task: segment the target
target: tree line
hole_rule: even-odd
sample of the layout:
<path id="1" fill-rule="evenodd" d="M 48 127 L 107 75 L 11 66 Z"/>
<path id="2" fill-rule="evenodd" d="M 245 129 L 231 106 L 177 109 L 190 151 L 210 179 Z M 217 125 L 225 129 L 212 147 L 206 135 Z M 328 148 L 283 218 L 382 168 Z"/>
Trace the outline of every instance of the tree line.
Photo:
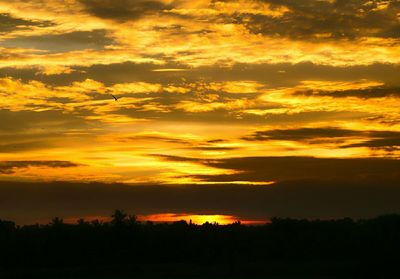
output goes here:
<path id="1" fill-rule="evenodd" d="M 228 225 L 220 225 L 216 223 L 206 223 L 198 225 L 181 221 L 169 223 L 138 222 L 134 215 L 130 216 L 117 209 L 109 222 L 79 220 L 76 224 L 65 224 L 61 218 L 54 218 L 50 224 L 17 226 L 14 222 L 0 220 L 0 273 L 24 277 L 27 272 L 45 274 L 55 272 L 69 273 L 87 270 L 88 276 L 99 270 L 105 276 L 105 270 L 113 270 L 111 274 L 146 274 L 150 266 L 167 269 L 172 267 L 171 274 L 179 274 L 179 269 L 186 275 L 193 271 L 195 265 L 205 272 L 228 274 L 232 277 L 254 272 L 254 276 L 268 273 L 272 279 L 275 273 L 284 279 L 291 274 L 328 274 L 335 273 L 343 275 L 364 277 L 383 274 L 387 276 L 400 273 L 396 270 L 400 257 L 400 215 L 386 215 L 371 219 L 353 220 L 349 218 L 333 220 L 302 220 L 282 218 L 274 218 L 264 225 L 253 226 L 243 225 L 239 222 Z M 95 278 L 103 278 L 97 274 Z"/>

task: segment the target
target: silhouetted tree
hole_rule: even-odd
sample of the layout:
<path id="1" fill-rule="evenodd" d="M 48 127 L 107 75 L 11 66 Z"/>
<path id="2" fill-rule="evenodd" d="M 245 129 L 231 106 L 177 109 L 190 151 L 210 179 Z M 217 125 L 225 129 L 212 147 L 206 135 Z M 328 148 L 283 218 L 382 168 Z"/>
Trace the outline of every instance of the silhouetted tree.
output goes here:
<path id="1" fill-rule="evenodd" d="M 51 226 L 56 227 L 62 226 L 64 223 L 63 219 L 58 217 L 54 217 L 56 218 L 53 218 L 50 224 Z"/>
<path id="2" fill-rule="evenodd" d="M 116 210 L 112 216 L 111 215 L 112 219 L 111 224 L 113 224 L 115 226 L 122 226 L 126 224 L 128 215 L 122 210 Z"/>

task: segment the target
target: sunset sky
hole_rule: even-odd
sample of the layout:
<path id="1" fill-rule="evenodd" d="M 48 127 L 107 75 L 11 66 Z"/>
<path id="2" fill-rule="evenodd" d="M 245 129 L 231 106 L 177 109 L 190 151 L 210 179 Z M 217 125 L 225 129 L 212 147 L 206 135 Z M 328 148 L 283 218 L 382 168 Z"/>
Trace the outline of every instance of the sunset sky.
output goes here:
<path id="1" fill-rule="evenodd" d="M 400 211 L 400 0 L 234 0 L 230 1 L 196 0 L 0 0 L 0 181 L 0 218 L 8 218 L 23 222 L 46 220 L 56 215 L 66 218 L 102 216 L 117 208 L 155 219 L 195 215 L 218 216 L 210 221 L 239 220 L 267 220 L 273 216 L 308 218 L 365 217 Z"/>

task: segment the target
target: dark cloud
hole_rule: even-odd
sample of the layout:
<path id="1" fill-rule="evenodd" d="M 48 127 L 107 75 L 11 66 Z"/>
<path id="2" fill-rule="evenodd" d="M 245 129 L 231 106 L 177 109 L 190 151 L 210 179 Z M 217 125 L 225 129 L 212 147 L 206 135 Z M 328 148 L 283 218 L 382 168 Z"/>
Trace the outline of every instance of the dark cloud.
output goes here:
<path id="1" fill-rule="evenodd" d="M 383 149 L 389 151 L 391 151 L 400 150 L 400 132 L 383 131 L 381 132 L 371 132 L 369 133 L 371 138 L 363 142 L 359 143 L 349 144 L 344 146 L 342 146 L 347 148 L 352 147 L 368 147 L 374 149 Z"/>
<path id="2" fill-rule="evenodd" d="M 26 151 L 31 151 L 40 149 L 49 148 L 54 146 L 51 141 L 45 140 L 28 140 L 30 141 L 16 142 L 8 143 L 4 144 L 0 144 L 0 154 L 3 153 L 14 153 Z M 32 135 L 28 135 L 29 138 Z"/>
<path id="3" fill-rule="evenodd" d="M 229 68 L 217 65 L 197 68 L 182 74 L 186 78 L 200 78 L 206 80 L 222 81 L 239 80 L 252 80 L 267 84 L 270 87 L 287 87 L 294 86 L 305 80 L 322 80 L 339 81 L 370 80 L 382 82 L 392 87 L 400 86 L 398 77 L 400 74 L 400 66 L 395 64 L 380 64 L 378 63 L 369 65 L 341 67 L 315 64 L 308 62 L 303 63 L 291 64 L 290 63 L 270 64 L 266 63 L 256 64 L 252 64 L 238 63 Z"/>
<path id="4" fill-rule="evenodd" d="M 320 80 L 343 81 L 351 81 L 364 79 L 369 80 L 379 81 L 392 86 L 400 86 L 400 82 L 398 78 L 400 74 L 400 66 L 389 64 L 376 64 L 360 66 L 338 67 L 305 63 L 292 64 L 288 63 L 274 64 L 245 64 L 243 63 L 235 64 L 231 67 L 224 67 L 220 65 L 206 66 L 192 68 L 171 62 L 161 68 L 174 68 L 183 69 L 183 71 L 175 72 L 153 72 L 161 66 L 153 64 L 136 64 L 128 62 L 127 63 L 104 65 L 94 65 L 90 67 L 78 67 L 74 68 L 77 72 L 60 76 L 62 80 L 64 76 L 72 80 L 89 78 L 102 81 L 107 84 L 120 83 L 134 81 L 140 81 L 164 83 L 174 83 L 181 81 L 183 77 L 187 82 L 191 82 L 200 80 L 206 82 L 215 82 L 245 80 L 249 80 L 267 84 L 269 87 L 294 86 L 304 80 Z"/>
<path id="5" fill-rule="evenodd" d="M 230 147 L 212 146 L 196 146 L 194 147 L 189 148 L 194 150 L 209 151 L 230 151 L 240 149 L 236 147 Z"/>
<path id="6" fill-rule="evenodd" d="M 1 110 L 0 108 L 0 131 L 3 134 L 15 133 L 17 132 L 28 131 L 32 129 L 40 130 L 44 132 L 47 129 L 52 129 L 57 131 L 60 133 L 63 131 L 67 131 L 70 129 L 89 128 L 88 123 L 83 119 L 76 116 L 77 115 L 66 114 L 60 111 L 44 111 L 40 112 L 28 111 L 19 111 Z"/>
<path id="7" fill-rule="evenodd" d="M 187 140 L 176 138 L 164 136 L 144 135 L 137 135 L 139 136 L 128 137 L 116 140 L 122 142 L 127 142 L 140 140 L 153 141 L 157 142 L 161 141 L 163 142 L 182 145 L 184 149 L 199 150 L 204 151 L 226 151 L 235 150 L 240 149 L 236 147 L 232 147 L 216 146 L 213 144 L 223 142 L 225 141 L 221 140 L 212 140 L 204 142 L 199 142 L 197 143 L 190 140 Z"/>
<path id="8" fill-rule="evenodd" d="M 153 30 L 157 31 L 165 33 L 163 34 L 168 34 L 168 36 L 177 36 L 181 37 L 183 35 L 187 36 L 192 35 L 204 35 L 214 33 L 215 31 L 207 29 L 202 28 L 200 27 L 199 29 L 195 30 L 189 30 L 182 25 L 177 24 L 173 24 L 168 26 L 162 25 L 154 25 Z M 175 16 L 181 17 L 183 18 L 190 19 L 190 16 L 176 15 L 175 13 Z M 180 54 L 191 54 L 195 52 L 192 52 L 187 51 L 183 52 L 181 51 Z"/>
<path id="9" fill-rule="evenodd" d="M 283 140 L 290 141 L 304 141 L 310 143 L 314 142 L 318 143 L 322 140 L 328 141 L 332 143 L 333 141 L 341 143 L 337 146 L 342 148 L 359 147 L 381 148 L 388 150 L 397 150 L 400 146 L 400 132 L 392 131 L 360 131 L 336 128 L 326 127 L 324 128 L 309 128 L 287 129 L 279 129 L 264 131 L 258 131 L 249 136 L 243 137 L 244 140 L 253 141 Z M 351 137 L 361 138 L 363 142 L 350 144 L 342 144 L 346 139 Z"/>
<path id="10" fill-rule="evenodd" d="M 30 27 L 34 26 L 43 27 L 47 27 L 53 25 L 51 22 L 47 21 L 35 21 L 27 20 L 19 18 L 12 17 L 10 14 L 4 13 L 0 13 L 0 34 L 9 32 L 20 29 L 27 29 Z"/>
<path id="11" fill-rule="evenodd" d="M 160 1 L 154 0 L 79 0 L 86 8 L 89 13 L 98 17 L 120 21 L 136 20 L 144 16 L 151 14 L 157 14 L 167 9 L 171 9 L 173 7 L 170 5 L 166 5 Z"/>
<path id="12" fill-rule="evenodd" d="M 191 145 L 192 143 L 191 141 L 182 139 L 164 136 L 150 135 L 139 135 L 137 136 L 126 137 L 124 138 L 118 139 L 118 141 L 123 142 L 129 142 L 139 140 L 157 141 L 161 141 L 163 142 L 180 144 L 187 145 Z"/>
<path id="13" fill-rule="evenodd" d="M 107 32 L 104 30 L 94 30 L 92 31 L 79 31 L 68 33 L 53 35 L 46 35 L 32 36 L 18 37 L 1 41 L 1 46 L 15 48 L 17 47 L 24 48 L 45 50 L 49 53 L 65 52 L 77 50 L 91 49 L 98 50 L 104 49 L 108 45 L 115 43 L 111 38 L 107 37 Z"/>
<path id="14" fill-rule="evenodd" d="M 184 158 L 173 156 L 163 156 L 164 160 L 177 161 L 183 161 L 185 160 L 217 168 L 238 171 L 233 174 L 209 175 L 193 175 L 192 177 L 205 181 L 210 182 L 251 181 L 256 182 L 279 181 L 277 182 L 288 181 L 310 180 L 327 181 L 366 181 L 378 179 L 400 179 L 400 160 L 381 158 L 353 158 L 349 159 L 327 158 L 301 157 L 248 157 L 217 159 L 210 160 L 190 158 Z"/>
<path id="15" fill-rule="evenodd" d="M 53 148 L 70 142 L 89 141 L 93 140 L 90 129 L 94 123 L 89 123 L 82 118 L 75 115 L 63 113 L 59 111 L 45 111 L 41 112 L 27 111 L 18 111 L 0 110 L 0 153 L 12 153 Z M 80 132 L 75 135 L 71 132 Z"/>
<path id="16" fill-rule="evenodd" d="M 366 99 L 372 98 L 393 97 L 400 97 L 400 88 L 396 87 L 389 88 L 375 87 L 365 89 L 350 90 L 332 91 L 319 91 L 315 90 L 299 91 L 295 93 L 295 95 L 316 96 L 328 96 L 338 98 L 350 97 L 354 97 Z"/>
<path id="17" fill-rule="evenodd" d="M 258 0 L 261 2 L 272 4 L 273 8 L 284 6 L 290 10 L 281 17 L 273 17 L 257 14 L 253 14 L 237 13 L 232 21 L 243 24 L 251 31 L 255 33 L 259 33 L 270 36 L 276 36 L 289 37 L 293 39 L 354 39 L 362 37 L 391 37 L 398 38 L 400 34 L 398 31 L 400 27 L 400 23 L 398 19 L 398 14 L 400 10 L 400 2 L 396 0 L 389 1 L 388 7 L 380 9 L 378 6 L 383 4 L 388 1 L 378 0 L 341 0 L 331 1 L 309 0 L 302 1 L 292 0 Z"/>
<path id="18" fill-rule="evenodd" d="M 315 111 L 311 112 L 285 113 L 278 114 L 274 113 L 262 115 L 243 113 L 239 109 L 235 110 L 223 109 L 219 109 L 203 112 L 189 112 L 172 107 L 170 111 L 163 111 L 145 110 L 143 107 L 139 106 L 136 108 L 122 108 L 114 112 L 117 114 L 129 116 L 129 117 L 139 119 L 147 119 L 161 121 L 174 121 L 187 122 L 210 123 L 217 123 L 232 124 L 232 120 L 239 125 L 242 124 L 258 124 L 263 125 L 286 124 L 306 125 L 307 124 L 323 121 L 340 120 L 359 120 L 371 116 L 372 114 L 360 112 L 342 111 L 344 112 Z M 164 105 L 161 101 L 158 105 Z M 142 102 L 144 106 L 147 102 Z"/>
<path id="19" fill-rule="evenodd" d="M 384 214 L 400 212 L 400 189 L 398 181 L 383 179 L 379 181 L 369 179 L 364 182 L 310 181 L 301 181 L 281 183 L 272 186 L 258 187 L 239 185 L 203 185 L 199 186 L 187 185 L 183 186 L 163 185 L 137 185 L 133 186 L 117 184 L 51 183 L 32 183 L 0 182 L 0 218 L 14 220 L 20 223 L 33 223 L 39 221 L 46 222 L 55 216 L 64 217 L 103 216 L 110 216 L 115 209 L 123 209 L 130 213 L 136 214 L 179 213 L 206 214 L 218 214 L 235 215 L 245 219 L 262 219 L 267 220 L 274 216 L 300 218 L 340 218 L 344 217 L 363 218 Z"/>
<path id="20" fill-rule="evenodd" d="M 14 173 L 17 169 L 32 167 L 37 167 L 58 168 L 63 168 L 76 167 L 80 165 L 67 161 L 2 161 L 4 162 L 0 162 L 0 174 L 10 174 Z"/>
<path id="21" fill-rule="evenodd" d="M 195 158 L 184 157 L 171 155 L 159 154 L 149 154 L 149 156 L 156 157 L 157 157 L 164 160 L 168 161 L 177 162 L 187 162 L 202 163 L 202 160 Z"/>
<path id="22" fill-rule="evenodd" d="M 104 65 L 95 64 L 89 67 L 76 66 L 72 68 L 73 72 L 64 74 L 52 75 L 43 75 L 40 73 L 41 69 L 26 69 L 4 68 L 0 69 L 0 77 L 9 76 L 22 79 L 23 81 L 38 80 L 51 85 L 67 85 L 75 81 L 82 81 L 88 78 L 100 81 L 108 85 L 119 83 L 133 82 L 137 81 L 150 82 L 165 84 L 175 84 L 183 81 L 183 78 L 187 82 L 194 82 L 198 81 L 209 82 L 237 81 L 240 80 L 255 81 L 267 84 L 269 88 L 280 87 L 289 87 L 298 85 L 300 81 L 310 80 L 351 81 L 363 79 L 377 81 L 384 83 L 391 88 L 398 88 L 400 84 L 398 77 L 400 74 L 400 66 L 392 64 L 376 64 L 360 66 L 342 67 L 337 67 L 308 63 L 288 64 L 290 63 L 274 64 L 236 64 L 231 67 L 225 67 L 218 65 L 189 68 L 184 65 L 170 62 L 163 66 L 150 63 L 142 63 L 138 64 L 130 62 Z M 182 71 L 172 72 L 153 71 L 161 68 L 167 68 L 182 69 Z"/>
<path id="23" fill-rule="evenodd" d="M 222 143 L 226 141 L 223 139 L 212 139 L 214 140 L 209 140 L 206 142 L 211 143 Z"/>
<path id="24" fill-rule="evenodd" d="M 75 71 L 70 73 L 50 76 L 37 76 L 36 79 L 40 79 L 47 83 L 58 85 L 67 85 L 75 81 L 83 81 L 87 78 L 103 82 L 107 85 L 119 83 L 136 82 L 134 81 L 152 82 L 156 83 L 162 81 L 167 82 L 173 80 L 181 80 L 180 74 L 168 72 L 154 72 L 152 71 L 160 67 L 155 64 L 149 63 L 139 63 L 125 62 L 123 63 L 116 63 L 107 65 L 99 64 L 93 65 L 89 67 L 77 66 L 71 68 Z"/>
<path id="25" fill-rule="evenodd" d="M 252 135 L 242 138 L 250 141 L 278 140 L 301 141 L 308 140 L 312 140 L 316 138 L 321 138 L 326 137 L 330 138 L 335 137 L 345 137 L 358 136 L 365 133 L 362 132 L 351 130 L 335 128 L 331 128 L 310 128 L 288 129 L 280 129 L 265 131 L 257 131 Z"/>
<path id="26" fill-rule="evenodd" d="M 90 141 L 93 140 L 93 135 L 85 129 L 72 129 L 72 134 L 70 128 L 59 128 L 51 132 L 47 129 L 37 129 L 29 130 L 31 129 L 24 130 L 25 128 L 17 132 L 15 130 L 7 131 L 0 131 L 2 141 L 0 144 L 0 153 L 8 153 L 29 152 L 33 152 L 37 150 L 47 150 L 65 145 L 65 143 L 80 142 L 86 140 Z"/>

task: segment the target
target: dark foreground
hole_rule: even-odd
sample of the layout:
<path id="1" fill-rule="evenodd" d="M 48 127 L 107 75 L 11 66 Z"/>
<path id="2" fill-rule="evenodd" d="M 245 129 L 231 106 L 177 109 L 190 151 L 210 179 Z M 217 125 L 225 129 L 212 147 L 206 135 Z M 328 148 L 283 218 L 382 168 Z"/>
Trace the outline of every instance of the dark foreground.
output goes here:
<path id="1" fill-rule="evenodd" d="M 170 224 L 139 223 L 132 217 L 128 217 L 118 210 L 110 223 L 86 222 L 82 220 L 75 225 L 65 224 L 59 219 L 54 219 L 51 224 L 19 227 L 8 221 L 0 221 L 0 278 L 105 278 L 109 279 L 130 278 L 317 278 L 400 278 L 400 215 L 388 215 L 369 220 L 354 221 L 349 219 L 326 221 L 312 221 L 274 218 L 271 223 L 263 226 L 244 226 L 238 223 L 223 226 L 215 224 L 192 225 L 183 221 Z"/>

